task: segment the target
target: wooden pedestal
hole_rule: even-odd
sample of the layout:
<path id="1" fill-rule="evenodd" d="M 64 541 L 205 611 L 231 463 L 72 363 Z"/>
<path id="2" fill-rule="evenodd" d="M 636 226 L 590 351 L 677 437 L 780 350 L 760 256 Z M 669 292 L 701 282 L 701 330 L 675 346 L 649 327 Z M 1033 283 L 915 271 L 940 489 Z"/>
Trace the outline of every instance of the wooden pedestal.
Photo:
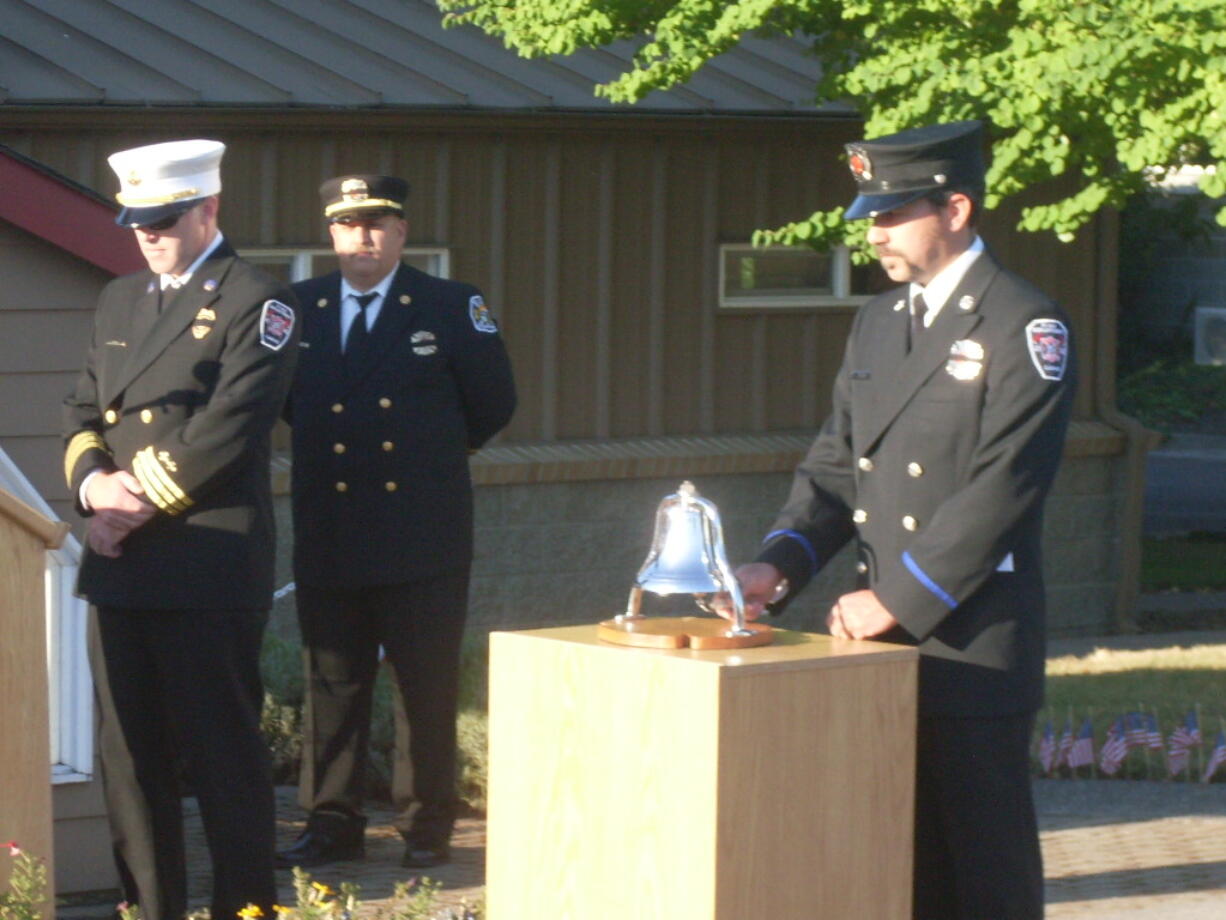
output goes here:
<path id="1" fill-rule="evenodd" d="M 718 651 L 664 650 L 612 646 L 599 641 L 594 625 L 491 634 L 489 814 L 487 861 L 487 907 L 490 920 L 756 920 L 761 917 L 788 920 L 906 920 L 910 915 L 917 653 L 910 648 L 779 630 L 767 647 Z"/>
<path id="2" fill-rule="evenodd" d="M 45 550 L 61 545 L 69 525 L 50 521 L 0 488 L 0 748 L 3 752 L 0 783 L 0 841 L 14 840 L 27 852 L 47 862 L 48 878 L 53 878 L 52 827 L 46 620 L 44 588 Z M 7 889 L 11 862 L 7 853 L 0 857 L 0 892 Z M 50 915 L 53 901 L 49 895 L 46 913 Z"/>

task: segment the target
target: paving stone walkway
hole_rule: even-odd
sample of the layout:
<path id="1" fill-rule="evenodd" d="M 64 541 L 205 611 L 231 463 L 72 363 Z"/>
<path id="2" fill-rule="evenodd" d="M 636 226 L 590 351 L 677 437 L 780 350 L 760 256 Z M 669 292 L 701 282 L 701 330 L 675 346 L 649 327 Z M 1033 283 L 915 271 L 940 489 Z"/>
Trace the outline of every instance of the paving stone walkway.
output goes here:
<path id="1" fill-rule="evenodd" d="M 1226 786 L 1160 782 L 1039 780 L 1035 783 L 1045 864 L 1048 920 L 1072 920 L 1094 916 L 1095 920 L 1226 920 Z M 315 869 L 312 877 L 334 887 L 346 879 L 360 885 L 368 917 L 387 904 L 395 884 L 413 876 L 398 866 L 404 845 L 390 825 L 390 813 L 373 810 L 367 837 L 367 859 Z M 444 884 L 443 904 L 452 905 L 479 897 L 484 879 L 485 824 L 480 819 L 462 819 L 453 840 L 453 863 L 425 873 Z M 289 843 L 302 828 L 302 816 L 293 803 L 293 789 L 279 789 L 281 844 Z M 192 880 L 193 895 L 203 903 L 208 891 L 208 873 L 201 871 Z M 289 873 L 281 873 L 283 898 L 290 899 Z"/>

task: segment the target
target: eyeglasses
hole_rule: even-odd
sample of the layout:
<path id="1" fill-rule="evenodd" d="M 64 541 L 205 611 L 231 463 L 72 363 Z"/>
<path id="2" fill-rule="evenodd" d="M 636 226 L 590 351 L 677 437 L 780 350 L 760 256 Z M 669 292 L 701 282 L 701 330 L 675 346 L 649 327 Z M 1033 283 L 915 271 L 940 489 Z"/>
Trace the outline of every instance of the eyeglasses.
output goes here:
<path id="1" fill-rule="evenodd" d="M 143 224 L 133 228 L 146 232 L 159 233 L 170 229 L 176 225 L 181 217 L 183 213 L 178 213 L 148 224 Z"/>

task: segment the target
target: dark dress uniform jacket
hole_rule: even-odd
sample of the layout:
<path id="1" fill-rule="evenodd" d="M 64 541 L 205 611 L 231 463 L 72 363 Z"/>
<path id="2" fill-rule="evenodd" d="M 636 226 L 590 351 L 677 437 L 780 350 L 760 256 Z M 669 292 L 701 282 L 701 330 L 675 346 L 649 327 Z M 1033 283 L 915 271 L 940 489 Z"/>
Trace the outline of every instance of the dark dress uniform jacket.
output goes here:
<path id="1" fill-rule="evenodd" d="M 302 583 L 331 589 L 406 583 L 420 577 L 468 571 L 472 555 L 473 506 L 467 455 L 508 423 L 517 401 L 507 352 L 474 286 L 435 277 L 402 263 L 395 274 L 370 335 L 367 359 L 359 372 L 346 376 L 340 329 L 341 274 L 337 272 L 294 285 L 305 318 L 299 365 L 288 410 L 293 426 L 292 488 L 295 532 L 295 577 Z"/>
<path id="2" fill-rule="evenodd" d="M 160 512 L 122 541 L 122 556 L 113 560 L 85 550 L 79 574 L 79 593 L 96 605 L 145 609 L 266 609 L 271 606 L 275 535 L 271 504 L 269 434 L 283 404 L 298 351 L 292 294 L 276 279 L 239 259 L 224 241 L 181 290 L 164 292 L 160 315 L 158 275 L 145 271 L 113 280 L 101 293 L 86 367 L 65 403 L 66 477 L 75 497 L 86 474 L 96 468 L 133 471 Z"/>
<path id="3" fill-rule="evenodd" d="M 1040 547 L 1043 502 L 1060 460 L 1076 375 L 1064 316 L 1045 295 L 998 265 L 985 251 L 974 262 L 933 323 L 907 353 L 906 287 L 866 302 L 855 319 L 833 392 L 833 411 L 795 475 L 790 496 L 759 558 L 781 568 L 795 592 L 853 536 L 857 537 L 861 587 L 870 587 L 902 626 L 881 639 L 920 643 L 920 714 L 993 716 L 1034 710 L 1041 704 L 1045 638 L 1045 606 Z M 1036 342 L 1044 329 L 1056 331 L 1047 366 Z"/>

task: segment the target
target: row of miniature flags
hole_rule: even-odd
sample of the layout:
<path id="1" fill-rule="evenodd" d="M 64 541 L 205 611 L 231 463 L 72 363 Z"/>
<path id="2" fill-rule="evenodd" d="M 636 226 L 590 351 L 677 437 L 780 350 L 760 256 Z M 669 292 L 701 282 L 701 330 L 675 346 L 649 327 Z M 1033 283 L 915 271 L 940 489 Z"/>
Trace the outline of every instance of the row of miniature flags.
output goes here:
<path id="1" fill-rule="evenodd" d="M 1064 765 L 1072 770 L 1094 765 L 1108 777 L 1118 772 L 1130 752 L 1135 749 L 1164 752 L 1167 775 L 1175 777 L 1190 771 L 1192 749 L 1203 748 L 1204 743 L 1196 711 L 1192 710 L 1164 741 L 1155 715 L 1143 712 L 1130 712 L 1114 720 L 1096 756 L 1092 720 L 1088 716 L 1075 734 L 1071 717 L 1066 722 L 1063 730 L 1058 736 L 1050 720 L 1046 723 L 1038 747 L 1038 760 L 1048 776 Z M 1201 782 L 1208 783 L 1226 762 L 1226 730 L 1219 730 L 1213 747 L 1201 770 Z"/>

